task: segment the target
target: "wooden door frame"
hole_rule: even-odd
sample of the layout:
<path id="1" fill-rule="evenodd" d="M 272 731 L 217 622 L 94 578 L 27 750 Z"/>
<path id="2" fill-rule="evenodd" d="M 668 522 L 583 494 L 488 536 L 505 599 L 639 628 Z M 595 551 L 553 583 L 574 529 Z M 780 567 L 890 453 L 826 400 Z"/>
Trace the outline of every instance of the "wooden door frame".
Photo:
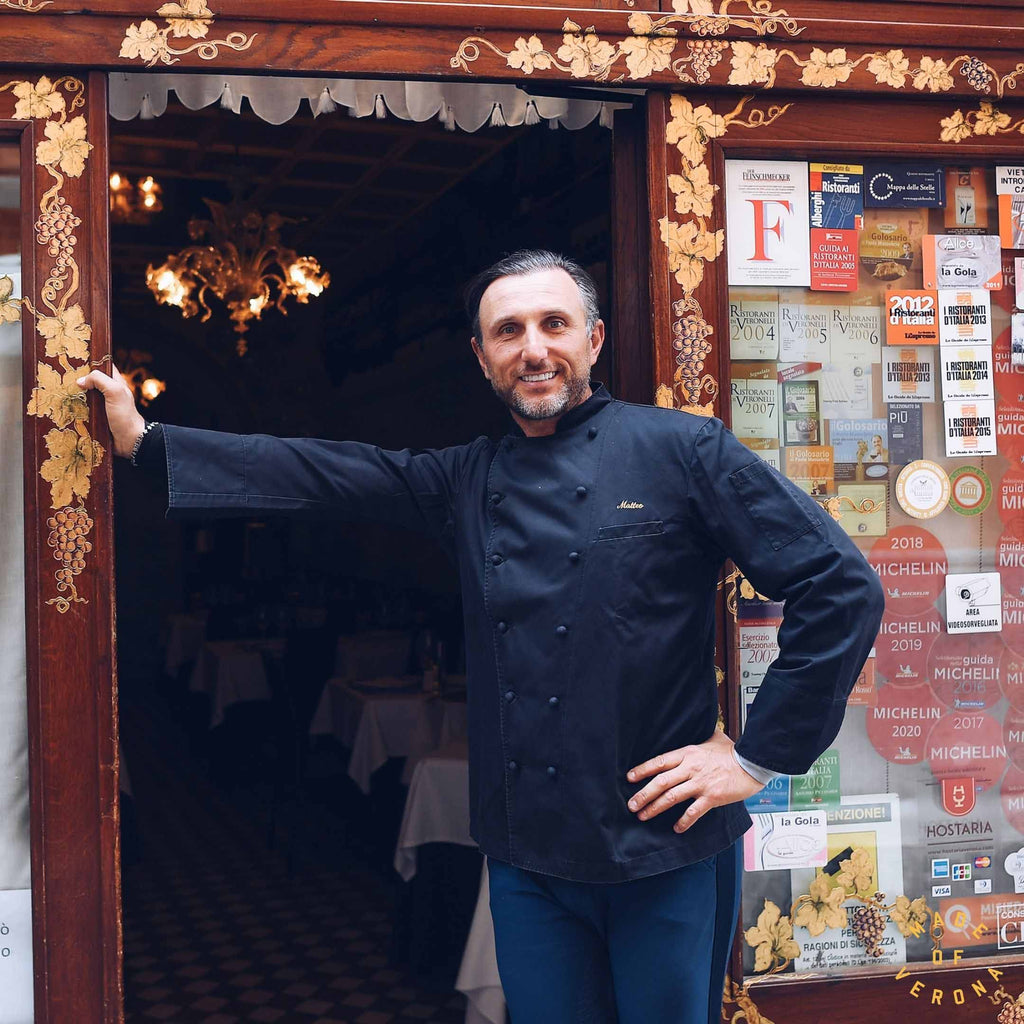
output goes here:
<path id="1" fill-rule="evenodd" d="M 106 119 L 105 74 L 91 73 L 85 80 L 53 75 L 51 95 L 60 97 L 60 116 L 24 116 L 15 102 L 17 75 L 0 75 L 0 134 L 21 141 L 23 408 L 29 408 L 24 430 L 26 649 L 35 1017 L 38 1024 L 121 1021 L 121 948 L 116 667 L 114 662 L 112 476 L 108 456 L 87 468 L 72 468 L 62 474 L 60 460 L 69 458 L 68 439 L 74 446 L 71 459 L 87 452 L 93 464 L 99 451 L 87 440 L 89 419 L 53 411 L 53 380 L 70 370 L 85 373 L 91 361 L 109 356 Z M 55 539 L 47 522 L 60 509 L 85 508 L 89 520 L 87 569 L 57 575 L 65 566 L 55 559 Z M 51 141 L 47 126 L 60 126 L 79 116 L 89 128 L 90 149 L 80 170 L 65 151 L 59 154 L 39 147 Z M 56 254 L 42 237 L 57 220 L 77 219 Z M 66 326 L 75 336 L 48 328 Z"/>
<path id="2" fill-rule="evenodd" d="M 712 0 L 718 22 L 673 12 L 671 0 L 537 0 L 516 6 L 310 0 L 208 0 L 209 15 L 180 26 L 158 16 L 156 0 L 94 0 L 85 14 L 78 0 L 0 0 L 0 76 L 39 83 L 40 76 L 80 67 L 92 148 L 85 175 L 64 181 L 79 227 L 80 304 L 92 329 L 90 360 L 109 356 L 109 268 L 106 205 L 106 115 L 103 71 L 192 71 L 500 81 L 535 86 L 645 87 L 644 113 L 626 118 L 614 152 L 633 196 L 616 195 L 616 247 L 636 257 L 639 278 L 616 312 L 615 376 L 623 397 L 706 413 L 722 409 L 719 383 L 727 380 L 723 265 L 716 263 L 716 234 L 724 228 L 720 194 L 693 204 L 680 179 L 706 163 L 711 186 L 720 185 L 720 156 L 748 131 L 755 149 L 785 138 L 787 120 L 773 112 L 795 98 L 831 101 L 838 95 L 898 104 L 914 97 L 908 110 L 941 105 L 944 118 L 985 100 L 1016 111 L 1011 97 L 1024 30 L 1013 0 L 961 6 L 953 0 L 837 3 L 832 0 L 772 0 Z M 26 518 L 33 856 L 38 1021 L 53 1024 L 121 1020 L 119 878 L 110 457 L 95 466 L 87 506 L 95 524 L 88 568 L 73 582 L 91 606 L 53 604 L 53 564 L 45 527 L 51 495 L 38 474 L 48 455 L 44 437 L 54 427 L 37 419 L 26 438 Z M 858 995 L 857 1010 L 884 1019 L 891 1009 L 892 977 L 874 981 L 759 984 L 746 993 L 736 972 L 728 989 L 730 1012 L 756 1013 L 751 994 L 782 1024 L 835 1014 L 835 992 Z M 46 128 L 42 118 L 1 126 L 21 133 L 33 204 L 39 202 L 45 176 L 34 160 Z M 25 294 L 36 300 L 50 265 L 33 229 L 26 224 Z M 56 363 L 26 319 L 26 395 L 38 383 L 39 363 Z M 965 156 L 992 141 L 972 136 L 959 149 Z M 673 347 L 696 329 L 708 345 Z M 778 993 L 789 999 L 781 1017 Z"/>

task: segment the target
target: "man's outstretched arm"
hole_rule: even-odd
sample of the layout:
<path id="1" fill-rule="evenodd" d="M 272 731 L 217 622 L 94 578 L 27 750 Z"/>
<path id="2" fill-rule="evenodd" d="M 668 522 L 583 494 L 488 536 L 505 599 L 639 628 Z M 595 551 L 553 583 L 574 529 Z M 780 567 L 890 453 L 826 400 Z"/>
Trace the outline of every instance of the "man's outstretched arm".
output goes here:
<path id="1" fill-rule="evenodd" d="M 389 451 L 356 442 L 277 438 L 266 435 L 244 435 L 164 425 L 161 438 L 165 456 L 169 515 L 239 516 L 261 514 L 382 521 L 448 539 L 452 530 L 454 498 L 466 466 L 483 440 L 437 451 Z M 131 392 L 123 381 L 94 370 L 82 380 L 82 386 L 102 392 L 117 455 L 130 456 L 146 424 L 135 408 Z M 154 460 L 150 451 L 144 461 L 151 466 Z"/>

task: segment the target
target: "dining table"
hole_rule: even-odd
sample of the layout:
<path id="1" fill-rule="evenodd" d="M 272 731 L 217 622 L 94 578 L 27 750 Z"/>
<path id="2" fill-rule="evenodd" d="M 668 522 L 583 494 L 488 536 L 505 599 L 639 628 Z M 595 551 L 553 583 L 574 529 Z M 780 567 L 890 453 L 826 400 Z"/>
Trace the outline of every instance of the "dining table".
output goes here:
<path id="1" fill-rule="evenodd" d="M 405 882 L 411 881 L 417 875 L 419 847 L 441 842 L 475 848 L 469 829 L 468 749 L 465 738 L 453 740 L 420 759 L 413 773 L 394 855 L 394 867 Z M 474 911 L 454 987 L 467 997 L 465 1024 L 506 1024 L 506 1006 L 497 966 L 493 926 L 489 906 L 487 866 L 483 861 Z"/>
<path id="2" fill-rule="evenodd" d="M 192 669 L 189 685 L 190 692 L 207 694 L 211 700 L 208 726 L 211 730 L 224 722 L 226 710 L 233 704 L 252 701 L 271 701 L 271 691 L 264 664 L 264 656 L 283 657 L 285 649 L 285 639 L 276 637 L 233 640 L 205 641 Z"/>

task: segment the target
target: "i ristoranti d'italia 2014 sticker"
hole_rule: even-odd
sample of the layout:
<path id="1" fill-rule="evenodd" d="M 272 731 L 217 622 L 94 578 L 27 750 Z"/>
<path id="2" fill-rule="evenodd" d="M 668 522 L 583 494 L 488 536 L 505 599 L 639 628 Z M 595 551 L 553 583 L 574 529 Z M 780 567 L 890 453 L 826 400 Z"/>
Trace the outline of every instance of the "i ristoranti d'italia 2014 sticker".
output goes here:
<path id="1" fill-rule="evenodd" d="M 900 505 L 907 514 L 916 519 L 930 519 L 941 513 L 950 501 L 950 480 L 944 469 L 939 465 L 929 460 L 917 460 L 904 467 L 896 480 L 896 496 Z"/>
<path id="2" fill-rule="evenodd" d="M 961 466 L 949 475 L 950 489 L 949 505 L 956 512 L 965 516 L 978 515 L 987 509 L 992 499 L 993 489 L 989 477 L 982 469 L 972 466 Z"/>

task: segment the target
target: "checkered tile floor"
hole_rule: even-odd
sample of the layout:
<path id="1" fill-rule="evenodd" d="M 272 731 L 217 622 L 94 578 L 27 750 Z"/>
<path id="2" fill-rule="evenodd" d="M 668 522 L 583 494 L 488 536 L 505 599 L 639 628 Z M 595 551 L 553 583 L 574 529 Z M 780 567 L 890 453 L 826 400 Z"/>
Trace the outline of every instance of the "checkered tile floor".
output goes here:
<path id="1" fill-rule="evenodd" d="M 459 993 L 419 991 L 406 973 L 389 962 L 395 889 L 384 868 L 376 869 L 346 847 L 345 827 L 317 809 L 303 839 L 302 854 L 291 878 L 280 855 L 267 849 L 266 817 L 256 793 L 228 794 L 208 783 L 201 764 L 190 760 L 186 743 L 157 705 L 129 704 L 122 709 L 122 736 L 132 784 L 141 840 L 141 856 L 124 867 L 126 1020 L 132 1024 L 161 1020 L 177 1024 L 233 1024 L 246 1021 L 285 1024 L 421 1024 L 428 1021 L 456 1024 L 464 1019 L 465 1000 Z"/>

